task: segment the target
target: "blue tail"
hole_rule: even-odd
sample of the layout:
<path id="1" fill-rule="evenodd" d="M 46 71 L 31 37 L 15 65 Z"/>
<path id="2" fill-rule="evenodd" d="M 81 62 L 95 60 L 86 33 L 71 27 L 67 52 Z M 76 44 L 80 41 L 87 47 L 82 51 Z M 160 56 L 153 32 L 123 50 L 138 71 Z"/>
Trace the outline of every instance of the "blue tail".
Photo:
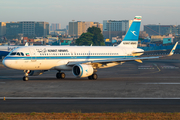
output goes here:
<path id="1" fill-rule="evenodd" d="M 141 20 L 142 17 L 140 16 L 135 16 L 135 17 L 130 27 L 123 40 L 119 46 L 129 46 L 137 48 L 139 35 Z"/>

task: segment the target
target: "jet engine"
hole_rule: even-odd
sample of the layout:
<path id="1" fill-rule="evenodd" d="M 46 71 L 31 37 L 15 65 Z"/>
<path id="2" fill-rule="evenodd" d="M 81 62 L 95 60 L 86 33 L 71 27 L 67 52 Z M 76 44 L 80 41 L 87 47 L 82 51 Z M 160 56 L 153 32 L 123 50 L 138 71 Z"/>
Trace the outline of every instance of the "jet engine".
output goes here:
<path id="1" fill-rule="evenodd" d="M 42 74 L 48 70 L 38 70 L 32 71 L 31 69 L 28 73 L 29 76 L 37 76 Z"/>
<path id="2" fill-rule="evenodd" d="M 72 72 L 74 76 L 79 77 L 87 77 L 93 74 L 94 70 L 92 66 L 90 65 L 82 64 L 78 64 L 74 66 L 73 67 Z"/>

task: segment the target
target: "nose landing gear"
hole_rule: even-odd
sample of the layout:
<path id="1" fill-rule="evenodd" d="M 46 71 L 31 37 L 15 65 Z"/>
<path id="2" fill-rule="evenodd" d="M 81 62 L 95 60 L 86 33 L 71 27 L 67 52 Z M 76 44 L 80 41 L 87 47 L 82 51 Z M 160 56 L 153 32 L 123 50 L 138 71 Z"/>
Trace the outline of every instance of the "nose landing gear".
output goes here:
<path id="1" fill-rule="evenodd" d="M 28 81 L 29 80 L 28 76 L 30 72 L 30 70 L 24 70 L 25 76 L 23 78 L 24 81 Z"/>

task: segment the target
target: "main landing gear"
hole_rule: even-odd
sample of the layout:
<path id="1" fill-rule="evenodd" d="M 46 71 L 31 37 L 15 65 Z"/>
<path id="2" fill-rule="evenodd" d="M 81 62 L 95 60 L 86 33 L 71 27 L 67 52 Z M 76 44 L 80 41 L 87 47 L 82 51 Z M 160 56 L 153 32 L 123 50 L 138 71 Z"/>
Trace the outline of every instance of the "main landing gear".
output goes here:
<path id="1" fill-rule="evenodd" d="M 98 77 L 99 76 L 95 73 L 90 76 L 88 76 L 88 79 L 92 80 L 96 80 Z"/>
<path id="2" fill-rule="evenodd" d="M 24 81 L 28 81 L 29 80 L 28 75 L 30 71 L 31 70 L 24 70 L 25 76 L 23 78 Z"/>
<path id="3" fill-rule="evenodd" d="M 64 79 L 65 77 L 65 73 L 60 71 L 56 74 L 56 78 L 59 79 Z"/>

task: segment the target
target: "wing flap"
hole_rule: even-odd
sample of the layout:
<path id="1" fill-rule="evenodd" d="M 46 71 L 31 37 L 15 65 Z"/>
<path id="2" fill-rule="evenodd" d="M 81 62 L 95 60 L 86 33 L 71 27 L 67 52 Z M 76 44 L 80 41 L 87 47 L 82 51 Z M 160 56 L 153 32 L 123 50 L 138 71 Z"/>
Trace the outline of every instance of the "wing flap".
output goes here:
<path id="1" fill-rule="evenodd" d="M 69 63 L 66 65 L 71 66 L 78 64 L 93 64 L 97 63 L 104 64 L 115 62 L 121 63 L 121 62 L 136 61 L 140 62 L 141 60 L 156 59 L 162 56 L 155 56 L 153 57 L 136 57 L 128 58 L 114 59 L 109 59 L 101 60 L 87 61 L 79 61 L 75 62 L 77 61 L 73 61 L 67 62 Z"/>

